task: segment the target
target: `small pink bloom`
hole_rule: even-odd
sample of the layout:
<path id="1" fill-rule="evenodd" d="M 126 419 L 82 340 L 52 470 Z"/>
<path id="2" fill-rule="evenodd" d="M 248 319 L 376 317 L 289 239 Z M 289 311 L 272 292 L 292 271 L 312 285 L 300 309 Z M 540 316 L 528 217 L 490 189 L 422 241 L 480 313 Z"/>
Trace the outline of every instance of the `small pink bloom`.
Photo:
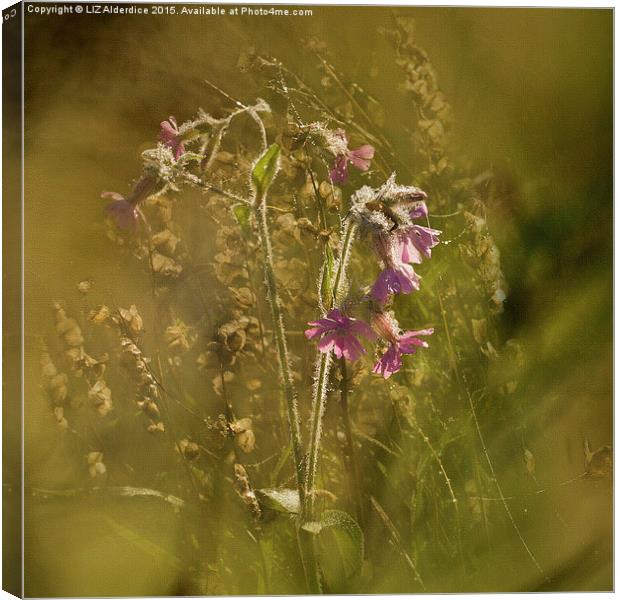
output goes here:
<path id="1" fill-rule="evenodd" d="M 347 158 L 344 154 L 335 158 L 330 171 L 330 178 L 332 182 L 337 184 L 341 184 L 345 183 L 348 179 L 348 167 Z"/>
<path id="2" fill-rule="evenodd" d="M 426 203 L 423 201 L 419 201 L 409 213 L 411 219 L 416 219 L 428 216 L 428 211 Z M 418 190 L 418 192 L 421 196 L 425 198 L 427 197 L 426 193 L 422 190 Z"/>
<path id="3" fill-rule="evenodd" d="M 420 264 L 424 258 L 431 258 L 431 249 L 439 244 L 439 237 L 441 231 L 416 224 L 414 224 L 409 227 L 399 230 L 398 235 L 398 249 L 397 254 L 402 262 L 409 263 Z M 428 210 L 425 202 L 419 202 L 409 213 L 411 219 L 416 219 L 428 216 Z"/>
<path id="4" fill-rule="evenodd" d="M 340 184 L 345 183 L 348 179 L 348 164 L 350 163 L 360 171 L 367 171 L 370 167 L 371 161 L 374 157 L 375 150 L 373 146 L 368 144 L 363 145 L 356 149 L 348 150 L 348 139 L 343 129 L 337 129 L 334 133 L 334 139 L 337 143 L 333 143 L 335 149 L 331 150 L 335 153 L 335 158 L 330 171 L 330 177 L 332 182 Z"/>
<path id="5" fill-rule="evenodd" d="M 420 264 L 424 258 L 431 258 L 431 249 L 439 243 L 439 237 L 441 231 L 415 224 L 410 227 L 400 232 L 398 237 L 400 260 L 405 263 L 411 263 Z"/>
<path id="6" fill-rule="evenodd" d="M 366 352 L 357 336 L 362 336 L 369 340 L 375 340 L 378 336 L 365 322 L 345 315 L 338 309 L 332 309 L 325 317 L 309 323 L 312 327 L 304 332 L 308 339 L 320 339 L 318 347 L 321 352 L 326 353 L 333 351 L 337 358 L 343 357 L 348 360 L 355 361 Z"/>
<path id="7" fill-rule="evenodd" d="M 406 332 L 393 339 L 387 350 L 374 366 L 373 372 L 380 374 L 386 379 L 395 373 L 399 371 L 402 366 L 402 354 L 413 354 L 417 351 L 418 347 L 428 347 L 427 343 L 418 337 L 432 335 L 434 330 L 431 328 L 422 330 Z"/>
<path id="8" fill-rule="evenodd" d="M 135 230 L 138 224 L 139 216 L 135 206 L 128 200 L 120 194 L 113 192 L 103 192 L 100 197 L 113 200 L 105 206 L 105 213 L 114 221 L 119 228 L 127 230 Z"/>
<path id="9" fill-rule="evenodd" d="M 414 270 L 409 264 L 399 264 L 395 263 L 382 270 L 372 287 L 371 292 L 372 297 L 383 305 L 391 294 L 408 294 L 415 290 L 419 290 L 419 277 Z"/>
<path id="10" fill-rule="evenodd" d="M 170 116 L 168 120 L 160 122 L 160 129 L 159 140 L 172 150 L 175 160 L 178 160 L 185 152 L 185 148 L 174 116 Z"/>
<path id="11" fill-rule="evenodd" d="M 375 150 L 373 146 L 368 144 L 365 144 L 356 149 L 349 151 L 347 155 L 350 162 L 358 169 L 365 172 L 369 169 L 371 161 L 374 157 Z"/>

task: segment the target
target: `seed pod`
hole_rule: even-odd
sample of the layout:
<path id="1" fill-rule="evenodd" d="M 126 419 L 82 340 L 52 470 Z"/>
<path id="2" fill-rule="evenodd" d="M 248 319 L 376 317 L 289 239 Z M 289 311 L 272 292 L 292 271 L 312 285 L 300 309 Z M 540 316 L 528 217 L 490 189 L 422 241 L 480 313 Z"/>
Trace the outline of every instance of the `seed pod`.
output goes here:
<path id="1" fill-rule="evenodd" d="M 88 320 L 94 324 L 101 324 L 105 322 L 109 319 L 110 315 L 110 311 L 108 307 L 104 305 L 100 305 L 94 309 L 89 312 L 88 316 Z"/>
<path id="2" fill-rule="evenodd" d="M 136 306 L 132 304 L 129 309 L 119 308 L 119 312 L 121 317 L 131 333 L 135 337 L 139 335 L 143 332 L 143 321 Z"/>
<path id="3" fill-rule="evenodd" d="M 161 433 L 165 432 L 165 428 L 163 422 L 158 422 L 156 423 L 152 423 L 148 425 L 147 430 L 150 433 Z"/>
<path id="4" fill-rule="evenodd" d="M 174 254 L 177 246 L 180 241 L 180 239 L 168 229 L 163 229 L 162 231 L 158 232 L 151 237 L 151 241 L 154 246 L 162 249 L 168 254 Z"/>
<path id="5" fill-rule="evenodd" d="M 188 351 L 190 348 L 190 342 L 188 338 L 189 328 L 181 321 L 177 321 L 174 325 L 167 327 L 164 333 L 164 338 L 170 351 L 174 353 L 182 353 Z"/>
<path id="6" fill-rule="evenodd" d="M 52 361 L 48 351 L 42 352 L 40 361 L 41 367 L 41 374 L 43 378 L 50 378 L 56 375 L 57 371 L 56 367 Z"/>
<path id="7" fill-rule="evenodd" d="M 89 473 L 92 478 L 101 478 L 105 475 L 107 470 L 105 465 L 103 462 L 103 453 L 95 451 L 88 453 L 87 458 L 87 462 Z"/>
<path id="8" fill-rule="evenodd" d="M 182 454 L 185 459 L 192 461 L 197 459 L 200 455 L 200 450 L 198 444 L 187 439 L 182 439 L 179 443 L 179 447 Z"/>
<path id="9" fill-rule="evenodd" d="M 248 380 L 247 380 L 245 385 L 247 390 L 251 392 L 255 392 L 257 391 L 262 387 L 262 383 L 260 379 L 256 378 L 252 378 Z"/>
<path id="10" fill-rule="evenodd" d="M 89 292 L 92 288 L 93 282 L 92 280 L 85 280 L 80 282 L 79 282 L 76 287 L 81 294 L 85 294 Z"/>
<path id="11" fill-rule="evenodd" d="M 250 484 L 249 478 L 245 469 L 241 464 L 237 463 L 234 466 L 234 473 L 235 477 L 234 488 L 237 493 L 251 512 L 256 520 L 260 519 L 261 515 L 261 510 L 255 494 Z"/>
<path id="12" fill-rule="evenodd" d="M 101 416 L 106 416 L 113 408 L 111 391 L 103 380 L 99 380 L 89 389 L 88 396 L 94 407 Z"/>
<path id="13" fill-rule="evenodd" d="M 164 255 L 154 250 L 150 258 L 151 266 L 154 272 L 167 277 L 178 277 L 181 273 L 183 269 L 181 265 L 177 263 L 171 258 Z"/>
<path id="14" fill-rule="evenodd" d="M 230 321 L 219 328 L 218 333 L 218 337 L 228 351 L 234 354 L 242 350 L 246 342 L 246 332 L 237 321 Z"/>
<path id="15" fill-rule="evenodd" d="M 68 393 L 67 382 L 68 384 L 68 378 L 66 374 L 60 373 L 51 378 L 47 384 L 47 388 L 53 401 L 56 406 L 61 406 L 66 400 Z"/>
<path id="16" fill-rule="evenodd" d="M 238 420 L 230 424 L 230 428 L 235 436 L 235 440 L 244 453 L 250 453 L 254 450 L 255 444 L 255 435 L 252 429 L 252 419 L 247 417 Z"/>
<path id="17" fill-rule="evenodd" d="M 155 421 L 159 422 L 160 416 L 160 411 L 156 403 L 149 397 L 145 397 L 137 402 L 139 408 L 148 416 Z"/>
<path id="18" fill-rule="evenodd" d="M 232 294 L 234 300 L 240 307 L 245 309 L 250 308 L 255 305 L 256 301 L 256 297 L 249 288 L 245 287 L 236 288 L 230 287 L 228 288 Z"/>
<path id="19" fill-rule="evenodd" d="M 258 318 L 252 316 L 248 318 L 248 323 L 247 321 L 246 331 L 249 336 L 256 337 L 260 336 L 260 330 L 261 332 L 260 323 Z"/>

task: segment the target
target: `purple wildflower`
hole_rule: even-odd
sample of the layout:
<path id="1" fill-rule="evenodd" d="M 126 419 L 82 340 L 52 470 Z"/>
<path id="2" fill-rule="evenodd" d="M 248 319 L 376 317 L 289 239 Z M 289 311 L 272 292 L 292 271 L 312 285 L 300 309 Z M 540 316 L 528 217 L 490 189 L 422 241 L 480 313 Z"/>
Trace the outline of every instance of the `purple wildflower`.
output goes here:
<path id="1" fill-rule="evenodd" d="M 175 160 L 178 160 L 185 152 L 185 148 L 182 141 L 182 137 L 179 132 L 178 126 L 174 116 L 170 116 L 168 120 L 160 122 L 160 131 L 159 140 L 172 150 Z"/>
<path id="2" fill-rule="evenodd" d="M 375 249 L 384 266 L 372 287 L 371 292 L 372 298 L 383 305 L 391 294 L 407 294 L 419 289 L 420 278 L 415 272 L 412 266 L 401 259 L 402 252 L 399 246 L 399 233 L 379 233 L 374 236 Z"/>
<path id="3" fill-rule="evenodd" d="M 138 224 L 139 216 L 135 206 L 128 200 L 120 194 L 113 192 L 102 192 L 101 197 L 106 199 L 110 199 L 113 201 L 106 205 L 105 210 L 106 214 L 116 223 L 119 228 L 127 230 L 135 230 Z"/>
<path id="4" fill-rule="evenodd" d="M 419 277 L 415 272 L 412 266 L 404 263 L 400 264 L 395 263 L 382 270 L 372 287 L 371 296 L 381 304 L 385 303 L 388 297 L 392 294 L 408 294 L 415 290 L 419 290 Z"/>
<path id="5" fill-rule="evenodd" d="M 338 309 L 332 309 L 325 317 L 309 323 L 312 327 L 304 332 L 308 339 L 321 338 L 318 344 L 318 349 L 325 354 L 332 350 L 337 358 L 343 357 L 351 362 L 360 358 L 366 352 L 357 336 L 362 336 L 370 340 L 375 340 L 378 336 L 365 322 L 345 315 Z"/>
<path id="6" fill-rule="evenodd" d="M 387 350 L 374 366 L 373 372 L 380 374 L 386 379 L 395 373 L 399 371 L 402 366 L 402 354 L 413 354 L 417 351 L 418 347 L 428 347 L 428 343 L 418 337 L 432 335 L 434 330 L 431 328 L 425 330 L 409 331 L 398 335 L 391 341 Z"/>
<path id="7" fill-rule="evenodd" d="M 348 164 L 350 163 L 360 171 L 367 171 L 374 156 L 375 150 L 373 146 L 368 144 L 363 145 L 356 149 L 348 150 L 348 139 L 344 130 L 340 129 L 336 129 L 333 133 L 337 143 L 333 144 L 332 150 L 335 154 L 335 158 L 330 173 L 331 182 L 342 184 L 348 180 Z"/>
<path id="8" fill-rule="evenodd" d="M 398 254 L 402 262 L 409 263 L 420 264 L 424 258 L 430 258 L 432 248 L 439 244 L 439 236 L 442 231 L 414 224 L 409 227 L 402 229 L 398 234 Z M 410 213 L 410 219 L 425 217 L 429 214 L 425 202 L 419 202 L 416 206 Z"/>
<path id="9" fill-rule="evenodd" d="M 415 224 L 399 233 L 400 259 L 405 263 L 411 263 L 420 264 L 424 258 L 430 258 L 432 248 L 439 244 L 439 237 L 441 231 Z"/>
<path id="10" fill-rule="evenodd" d="M 151 175 L 146 175 L 137 181 L 129 195 L 125 197 L 115 192 L 101 192 L 101 198 L 113 200 L 105 208 L 105 212 L 116 223 L 119 228 L 134 231 L 137 227 L 140 215 L 137 208 L 140 202 L 146 198 L 158 189 L 157 179 Z"/>

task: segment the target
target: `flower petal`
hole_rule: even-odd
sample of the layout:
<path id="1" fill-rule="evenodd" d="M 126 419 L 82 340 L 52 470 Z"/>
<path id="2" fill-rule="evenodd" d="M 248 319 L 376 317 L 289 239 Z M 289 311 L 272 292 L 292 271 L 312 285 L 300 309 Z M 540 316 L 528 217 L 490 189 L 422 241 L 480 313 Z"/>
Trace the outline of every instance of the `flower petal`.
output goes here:
<path id="1" fill-rule="evenodd" d="M 108 204 L 104 209 L 108 216 L 113 220 L 119 228 L 127 230 L 135 230 L 138 224 L 139 216 L 134 206 L 124 199 L 116 200 Z"/>
<path id="2" fill-rule="evenodd" d="M 353 165 L 358 169 L 362 171 L 367 171 L 374 156 L 375 150 L 373 146 L 368 144 L 366 144 L 358 148 L 348 152 L 348 158 Z"/>
<path id="3" fill-rule="evenodd" d="M 342 336 L 342 353 L 345 359 L 353 362 L 357 360 L 366 352 L 362 345 L 356 337 L 352 335 Z"/>
<path id="4" fill-rule="evenodd" d="M 356 334 L 361 335 L 372 341 L 376 340 L 378 336 L 374 330 L 365 322 L 355 318 L 349 327 L 350 331 Z"/>
<path id="5" fill-rule="evenodd" d="M 321 352 L 326 353 L 330 351 L 337 343 L 337 339 L 338 337 L 336 332 L 333 331 L 328 333 L 320 340 L 318 344 L 318 348 Z M 335 347 L 334 349 L 335 353 L 336 351 Z"/>
<path id="6" fill-rule="evenodd" d="M 394 344 L 391 344 L 387 351 L 383 355 L 374 366 L 373 372 L 382 374 L 385 379 L 387 379 L 393 374 L 399 371 L 402 365 L 402 362 L 399 350 Z"/>
<path id="7" fill-rule="evenodd" d="M 334 161 L 331 168 L 330 173 L 330 177 L 331 181 L 338 184 L 342 184 L 347 182 L 348 178 L 348 171 L 347 156 L 338 156 Z"/>

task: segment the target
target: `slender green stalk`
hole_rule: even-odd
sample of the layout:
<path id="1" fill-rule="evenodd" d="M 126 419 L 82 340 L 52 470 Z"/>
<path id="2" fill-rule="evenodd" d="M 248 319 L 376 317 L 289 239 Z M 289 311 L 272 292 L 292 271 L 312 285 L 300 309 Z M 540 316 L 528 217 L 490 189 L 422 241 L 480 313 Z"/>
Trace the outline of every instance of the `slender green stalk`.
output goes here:
<path id="1" fill-rule="evenodd" d="M 272 246 L 268 228 L 266 198 L 264 197 L 254 204 L 254 209 L 258 226 L 260 240 L 263 247 L 265 279 L 271 315 L 279 360 L 280 374 L 283 385 L 287 408 L 287 412 L 295 465 L 297 485 L 301 507 L 306 505 L 306 490 L 304 476 L 304 460 L 301 437 L 300 420 L 297 397 L 291 370 L 280 302 L 273 264 Z M 298 544 L 309 592 L 315 594 L 322 593 L 317 558 L 313 540 L 308 532 L 298 528 L 297 533 Z"/>
<path id="2" fill-rule="evenodd" d="M 302 513 L 305 521 L 311 521 L 314 516 L 314 491 L 317 465 L 321 439 L 322 427 L 322 420 L 325 410 L 330 373 L 332 364 L 331 353 L 323 353 L 318 351 L 316 375 L 313 393 L 311 424 L 311 432 L 305 482 L 306 496 Z M 333 307 L 339 307 L 346 294 L 346 270 L 351 254 L 351 249 L 357 228 L 355 223 L 349 221 L 345 230 L 341 247 L 340 257 L 333 285 Z"/>
<path id="3" fill-rule="evenodd" d="M 273 324 L 279 363 L 280 376 L 282 381 L 286 400 L 288 419 L 295 464 L 297 485 L 301 504 L 305 501 L 303 457 L 298 401 L 291 370 L 281 307 L 273 264 L 273 254 L 267 220 L 266 197 L 262 197 L 260 201 L 254 204 L 254 208 L 259 234 L 264 256 L 264 262 L 265 280 L 271 316 Z"/>
<path id="4" fill-rule="evenodd" d="M 317 369 L 313 394 L 311 424 L 311 433 L 308 456 L 308 463 L 305 472 L 305 494 L 302 504 L 302 524 L 314 520 L 314 493 L 316 473 L 321 440 L 322 422 L 326 404 L 329 379 L 332 363 L 331 353 L 323 353 L 319 352 L 317 358 Z M 341 304 L 346 294 L 346 268 L 350 259 L 351 249 L 357 227 L 354 223 L 348 222 L 343 237 L 338 265 L 332 288 L 332 306 L 336 307 Z M 322 593 L 322 587 L 314 534 L 300 528 L 298 537 L 298 541 L 304 561 L 306 577 L 311 593 Z"/>
<path id="5" fill-rule="evenodd" d="M 340 361 L 341 377 L 342 375 L 340 403 L 346 442 L 346 449 L 344 454 L 348 456 L 347 475 L 349 486 L 351 501 L 355 506 L 357 519 L 362 527 L 365 521 L 364 514 L 364 509 L 361 490 L 361 478 L 358 461 L 355 452 L 352 429 L 348 398 L 349 398 L 349 379 L 346 361 L 343 357 Z"/>

